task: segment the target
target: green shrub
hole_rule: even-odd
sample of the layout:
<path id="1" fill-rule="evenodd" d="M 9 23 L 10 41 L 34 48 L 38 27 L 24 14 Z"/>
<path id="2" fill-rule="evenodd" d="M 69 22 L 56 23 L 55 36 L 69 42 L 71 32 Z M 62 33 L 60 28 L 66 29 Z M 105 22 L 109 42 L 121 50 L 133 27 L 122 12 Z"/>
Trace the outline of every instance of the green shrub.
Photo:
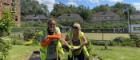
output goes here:
<path id="1" fill-rule="evenodd" d="M 2 36 L 6 36 L 10 35 L 12 25 L 13 27 L 14 25 L 15 19 L 14 21 L 13 16 L 10 10 L 9 9 L 5 9 L 7 10 L 4 10 L 2 18 L 0 21 L 0 60 L 6 60 L 6 58 L 8 54 L 8 52 L 11 46 L 11 42 L 9 41 L 12 40 L 8 37 L 4 37 Z"/>
<path id="2" fill-rule="evenodd" d="M 135 46 L 134 41 L 131 40 L 131 39 L 128 39 L 124 40 L 121 44 L 121 46 L 129 46 L 134 47 Z"/>
<path id="3" fill-rule="evenodd" d="M 89 41 L 86 47 L 87 47 L 87 49 L 90 55 L 92 53 L 93 45 L 91 42 L 92 41 Z"/>
<path id="4" fill-rule="evenodd" d="M 133 40 L 136 47 L 140 47 L 140 35 L 138 35 L 134 34 L 136 35 L 131 35 L 132 42 Z"/>
<path id="5" fill-rule="evenodd" d="M 117 46 L 121 46 L 121 44 L 122 44 L 125 39 L 126 41 L 126 38 L 122 37 L 118 37 L 114 39 L 112 43 L 113 45 Z"/>
<path id="6" fill-rule="evenodd" d="M 14 39 L 13 41 L 12 39 L 12 44 L 15 45 L 23 45 L 25 43 L 23 42 L 25 41 L 21 40 Z"/>
<path id="7" fill-rule="evenodd" d="M 23 34 L 24 36 L 24 40 L 26 40 L 30 39 L 34 36 L 34 32 L 31 30 L 25 30 Z"/>
<path id="8" fill-rule="evenodd" d="M 8 52 L 12 45 L 11 46 L 10 38 L 6 37 L 0 37 L 0 60 L 6 60 L 6 58 L 9 52 Z"/>
<path id="9" fill-rule="evenodd" d="M 105 45 L 110 45 L 108 46 L 112 45 L 112 41 L 108 40 L 91 40 L 93 41 L 89 41 L 94 45 L 100 45 L 104 46 Z"/>
<path id="10" fill-rule="evenodd" d="M 0 35 L 2 36 L 4 32 L 5 34 L 5 32 L 9 34 L 11 30 L 11 27 L 14 26 L 15 19 L 14 21 L 12 14 L 9 10 L 4 10 L 3 16 L 1 20 L 0 18 Z"/>
<path id="11" fill-rule="evenodd" d="M 131 38 L 118 37 L 113 40 L 113 45 L 118 46 L 128 46 L 135 47 L 140 41 L 138 36 L 132 35 L 131 34 Z"/>

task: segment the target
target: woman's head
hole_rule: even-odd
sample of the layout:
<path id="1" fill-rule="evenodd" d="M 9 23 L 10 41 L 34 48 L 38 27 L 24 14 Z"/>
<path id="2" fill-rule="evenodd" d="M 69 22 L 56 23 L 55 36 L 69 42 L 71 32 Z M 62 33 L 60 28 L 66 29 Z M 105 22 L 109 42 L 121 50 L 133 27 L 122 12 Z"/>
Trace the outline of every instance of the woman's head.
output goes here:
<path id="1" fill-rule="evenodd" d="M 55 30 L 56 25 L 56 21 L 54 19 L 50 19 L 47 24 L 48 24 L 48 32 L 53 33 Z"/>
<path id="2" fill-rule="evenodd" d="M 50 28 L 54 28 L 56 24 L 56 21 L 52 19 L 48 21 L 48 27 Z"/>
<path id="3" fill-rule="evenodd" d="M 81 31 L 81 27 L 79 23 L 74 23 L 72 27 L 73 32 L 75 33 L 79 33 Z"/>

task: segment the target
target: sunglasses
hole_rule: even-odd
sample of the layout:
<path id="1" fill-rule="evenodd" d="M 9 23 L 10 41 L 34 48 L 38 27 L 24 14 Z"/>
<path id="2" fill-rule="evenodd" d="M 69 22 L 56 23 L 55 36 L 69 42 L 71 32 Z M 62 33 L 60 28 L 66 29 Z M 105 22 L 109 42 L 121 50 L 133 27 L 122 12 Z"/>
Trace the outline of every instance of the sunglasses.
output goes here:
<path id="1" fill-rule="evenodd" d="M 74 29 L 78 29 L 78 27 L 71 27 Z"/>
<path id="2" fill-rule="evenodd" d="M 50 25 L 55 25 L 57 24 L 51 23 L 47 24 Z"/>

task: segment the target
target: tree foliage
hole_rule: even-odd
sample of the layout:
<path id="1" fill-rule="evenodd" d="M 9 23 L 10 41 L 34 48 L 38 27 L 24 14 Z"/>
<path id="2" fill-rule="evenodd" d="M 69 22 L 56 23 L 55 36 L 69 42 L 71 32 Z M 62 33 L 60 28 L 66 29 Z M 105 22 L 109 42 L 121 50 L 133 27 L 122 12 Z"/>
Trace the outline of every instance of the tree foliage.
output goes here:
<path id="1" fill-rule="evenodd" d="M 90 19 L 92 12 L 89 8 L 86 8 L 86 7 L 82 5 L 78 7 L 72 6 L 73 5 L 68 6 L 61 3 L 59 4 L 55 4 L 54 7 L 53 12 L 52 10 L 51 15 L 57 18 L 58 17 L 63 14 L 78 14 L 85 20 L 86 20 Z"/>
<path id="2" fill-rule="evenodd" d="M 78 7 L 78 10 L 80 11 L 78 11 L 80 15 L 85 21 L 89 22 L 89 20 L 90 20 L 92 15 L 92 11 L 88 8 L 85 7 L 81 5 L 81 6 Z"/>
<path id="3" fill-rule="evenodd" d="M 57 17 L 63 14 L 66 14 L 77 13 L 78 10 L 77 7 L 71 5 L 69 6 L 65 5 L 61 3 L 59 4 L 55 4 L 54 7 L 53 11 L 51 13 L 52 16 Z"/>
<path id="4" fill-rule="evenodd" d="M 46 5 L 42 4 L 38 4 L 40 3 L 36 0 L 21 0 L 21 14 L 24 15 L 37 14 L 42 14 L 47 15 L 48 14 L 48 10 Z"/>
<path id="5" fill-rule="evenodd" d="M 6 60 L 7 58 L 7 56 L 9 52 L 8 52 L 11 47 L 10 40 L 8 37 L 0 37 L 0 48 L 1 46 L 0 51 L 0 60 Z"/>
<path id="6" fill-rule="evenodd" d="M 3 14 L 3 16 L 1 20 L 0 21 L 0 32 L 3 36 L 3 33 L 7 32 L 5 33 L 10 33 L 11 27 L 14 26 L 15 19 L 14 21 L 12 14 L 9 10 L 5 10 Z"/>
<path id="7" fill-rule="evenodd" d="M 120 15 L 120 16 L 124 16 L 124 10 L 128 9 L 128 11 L 130 14 L 130 15 L 134 13 L 135 11 L 136 13 L 136 8 L 131 5 L 132 4 L 120 3 L 119 2 L 115 4 L 116 5 L 111 6 L 112 10 L 113 11 Z"/>
<path id="8" fill-rule="evenodd" d="M 7 32 L 9 34 L 12 26 L 14 25 L 14 20 L 12 14 L 9 10 L 5 10 L 3 14 L 2 19 L 0 21 L 0 60 L 6 60 L 6 58 L 8 54 L 8 52 L 11 46 L 9 40 L 10 42 L 10 38 L 8 37 L 4 37 L 7 36 Z"/>
<path id="9" fill-rule="evenodd" d="M 104 11 L 110 11 L 111 7 L 110 9 L 110 6 L 106 5 L 102 5 L 98 6 L 94 8 L 93 7 L 93 11 L 97 12 Z"/>

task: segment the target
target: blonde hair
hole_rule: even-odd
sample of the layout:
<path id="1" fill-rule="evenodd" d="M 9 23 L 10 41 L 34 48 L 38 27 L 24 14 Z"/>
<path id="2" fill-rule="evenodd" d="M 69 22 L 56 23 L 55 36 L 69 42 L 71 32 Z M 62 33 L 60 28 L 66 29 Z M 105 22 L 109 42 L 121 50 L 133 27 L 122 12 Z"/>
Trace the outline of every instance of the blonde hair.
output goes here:
<path id="1" fill-rule="evenodd" d="M 81 29 L 81 28 L 80 24 L 76 22 L 76 23 L 73 24 L 73 27 L 77 27 L 80 31 Z"/>

